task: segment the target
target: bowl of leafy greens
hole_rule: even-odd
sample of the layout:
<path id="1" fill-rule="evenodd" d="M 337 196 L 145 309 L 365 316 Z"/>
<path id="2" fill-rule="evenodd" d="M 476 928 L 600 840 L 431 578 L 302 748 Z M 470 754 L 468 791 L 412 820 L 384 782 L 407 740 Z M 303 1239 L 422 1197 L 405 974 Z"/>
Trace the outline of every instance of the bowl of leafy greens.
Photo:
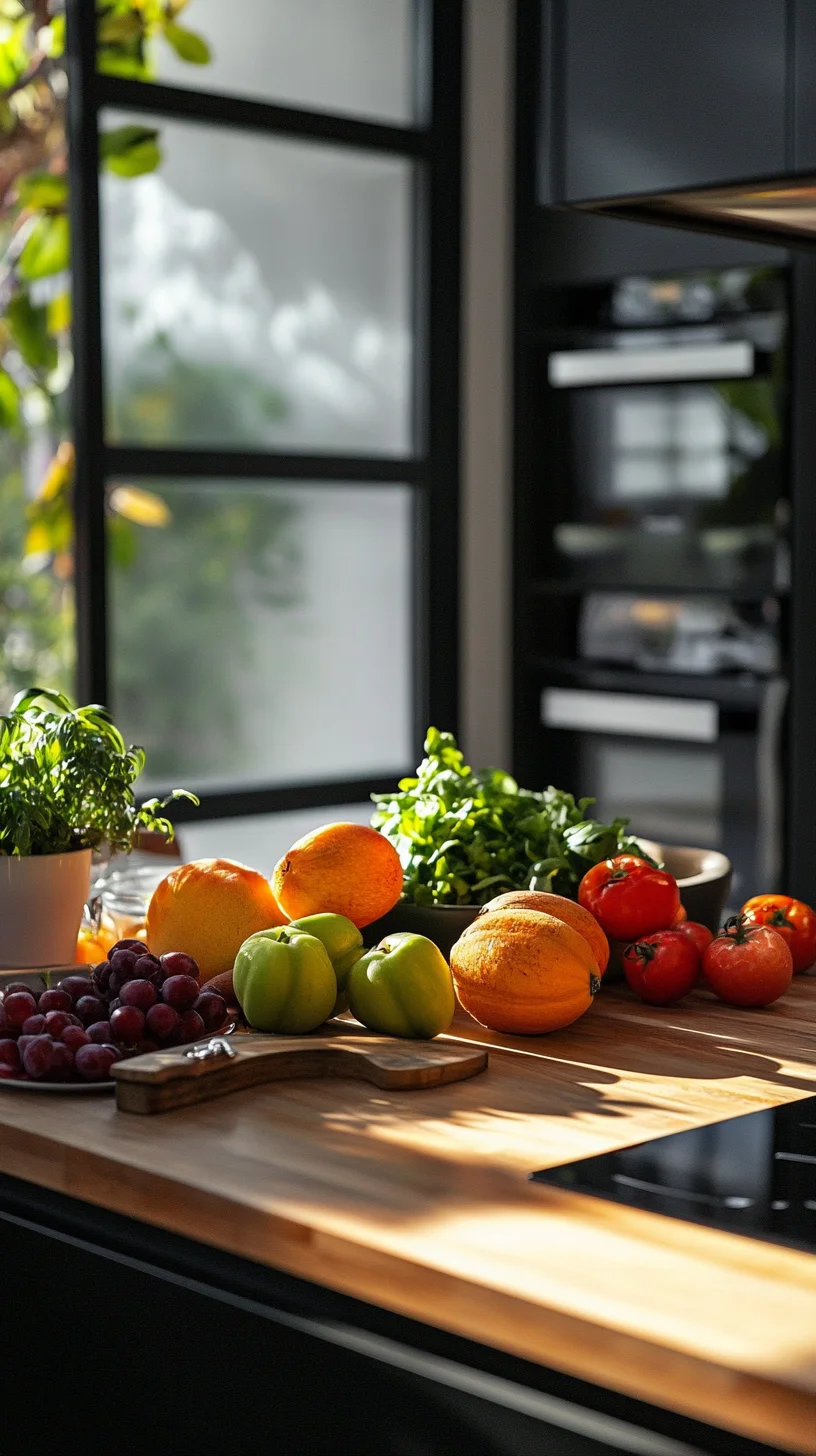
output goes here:
<path id="1" fill-rule="evenodd" d="M 430 938 L 446 953 L 485 903 L 504 891 L 523 888 L 548 891 L 576 899 L 579 881 L 591 866 L 618 853 L 641 853 L 638 841 L 626 832 L 625 818 L 606 825 L 587 816 L 593 800 L 579 799 L 551 786 L 541 791 L 523 790 L 510 775 L 499 769 L 471 770 L 451 734 L 430 727 L 425 742 L 425 756 L 414 777 L 401 780 L 396 791 L 372 796 L 376 806 L 371 822 L 397 849 L 404 871 L 403 895 L 392 911 L 367 929 L 366 938 L 373 941 L 396 930 L 412 930 Z"/>

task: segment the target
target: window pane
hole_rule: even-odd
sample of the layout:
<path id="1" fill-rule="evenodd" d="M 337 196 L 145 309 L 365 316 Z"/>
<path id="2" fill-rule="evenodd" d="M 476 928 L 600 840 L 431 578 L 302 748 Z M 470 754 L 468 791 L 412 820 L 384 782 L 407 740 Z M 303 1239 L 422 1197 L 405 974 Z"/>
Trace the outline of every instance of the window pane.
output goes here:
<path id="1" fill-rule="evenodd" d="M 146 746 L 150 782 L 201 785 L 294 782 L 381 774 L 411 762 L 411 490 L 404 487 L 174 481 L 115 485 L 109 497 L 112 695 L 114 713 L 127 739 Z"/>
<path id="2" fill-rule="evenodd" d="M 267 446 L 399 454 L 410 448 L 410 203 L 412 163 L 329 146 L 272 139 L 238 131 L 161 120 L 162 164 L 157 172 L 130 178 L 102 173 L 103 275 L 108 431 L 110 439 L 144 443 Z M 106 114 L 103 131 L 139 120 Z"/>
<path id="3" fill-rule="evenodd" d="M 191 0 L 180 21 L 207 41 L 212 56 L 208 65 L 187 64 L 161 39 L 154 49 L 156 79 L 185 87 L 239 95 L 310 108 L 347 113 L 401 123 L 412 120 L 413 0 L 231 0 Z"/>
<path id="4" fill-rule="evenodd" d="M 277 863 L 295 841 L 319 826 L 331 822 L 352 822 L 369 824 L 374 806 L 369 802 L 325 806 L 296 811 L 208 820 L 203 809 L 200 816 L 177 826 L 176 835 L 182 858 L 186 861 L 199 858 L 231 858 L 252 867 L 270 878 Z"/>
<path id="5" fill-rule="evenodd" d="M 71 486 L 70 472 L 60 472 L 60 459 L 49 469 L 56 443 L 46 422 L 31 422 L 21 424 L 27 440 L 14 440 L 9 430 L 0 437 L 0 712 L 5 712 L 18 690 L 35 684 L 74 694 L 74 615 Z"/>

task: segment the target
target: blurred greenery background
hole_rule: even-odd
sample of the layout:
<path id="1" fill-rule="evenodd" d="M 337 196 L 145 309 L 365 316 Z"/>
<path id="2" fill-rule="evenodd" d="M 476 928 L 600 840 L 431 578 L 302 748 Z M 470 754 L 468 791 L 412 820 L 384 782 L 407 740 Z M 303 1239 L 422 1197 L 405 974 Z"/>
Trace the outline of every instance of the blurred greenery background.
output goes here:
<path id="1" fill-rule="evenodd" d="M 65 124 L 64 17 L 42 0 L 0 0 L 0 603 L 0 711 L 4 711 L 17 691 L 32 683 L 75 693 L 72 493 L 70 248 Z M 174 504 L 175 522 L 160 485 L 119 482 L 108 492 L 109 588 L 117 619 L 116 710 L 126 722 L 151 722 L 151 776 L 158 778 L 178 760 L 173 703 L 156 692 L 156 684 L 173 682 L 197 728 L 191 775 L 241 767 L 241 717 L 228 665 L 238 681 L 249 650 L 244 624 L 248 599 L 267 606 L 290 603 L 297 595 L 298 555 L 292 502 L 246 491 L 232 504 L 222 492 L 203 513 L 181 494 Z M 159 335 L 118 382 L 109 408 L 121 436 L 136 422 L 141 439 L 159 410 L 161 437 L 197 437 L 214 428 L 223 445 L 238 442 L 263 444 L 263 422 L 286 415 L 285 399 L 236 366 L 191 362 L 175 355 L 171 341 Z M 210 61 L 209 43 L 186 24 L 187 0 L 97 0 L 98 64 L 107 73 L 149 81 L 154 75 L 156 47 L 168 45 L 183 62 L 204 66 Z M 161 131 L 141 125 L 123 125 L 101 134 L 100 165 L 122 178 L 138 177 L 161 167 Z M 215 675 L 207 668 L 213 660 L 228 666 Z M 174 632 L 165 630 L 172 603 Z"/>

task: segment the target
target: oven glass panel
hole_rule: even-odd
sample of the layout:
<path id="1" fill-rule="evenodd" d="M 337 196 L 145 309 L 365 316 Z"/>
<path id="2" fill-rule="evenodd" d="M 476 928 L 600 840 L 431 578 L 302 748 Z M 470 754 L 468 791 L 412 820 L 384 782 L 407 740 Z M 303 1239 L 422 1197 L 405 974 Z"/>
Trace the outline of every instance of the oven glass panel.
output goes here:
<path id="1" fill-rule="evenodd" d="M 596 799 L 595 815 L 605 823 L 617 817 L 628 817 L 632 831 L 663 842 L 719 847 L 723 837 L 723 771 L 720 750 L 602 740 L 587 735 L 581 739 L 581 793 L 592 794 Z"/>
<path id="2" fill-rule="evenodd" d="M 557 575 L 614 585 L 628 584 L 733 589 L 748 586 L 785 588 L 788 576 L 787 557 L 780 531 L 784 518 L 778 389 L 770 376 L 710 383 L 613 386 L 559 391 L 559 407 L 567 416 L 568 517 L 553 524 L 553 567 Z"/>

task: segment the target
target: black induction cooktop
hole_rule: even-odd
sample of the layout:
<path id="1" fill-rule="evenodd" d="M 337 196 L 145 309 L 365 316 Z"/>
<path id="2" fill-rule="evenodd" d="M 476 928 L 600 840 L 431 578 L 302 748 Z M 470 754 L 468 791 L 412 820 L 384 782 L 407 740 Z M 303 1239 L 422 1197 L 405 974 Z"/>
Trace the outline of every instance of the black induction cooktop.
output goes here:
<path id="1" fill-rule="evenodd" d="M 653 1212 L 816 1252 L 816 1095 L 775 1109 L 758 1111 L 531 1174 L 532 1180 Z"/>

